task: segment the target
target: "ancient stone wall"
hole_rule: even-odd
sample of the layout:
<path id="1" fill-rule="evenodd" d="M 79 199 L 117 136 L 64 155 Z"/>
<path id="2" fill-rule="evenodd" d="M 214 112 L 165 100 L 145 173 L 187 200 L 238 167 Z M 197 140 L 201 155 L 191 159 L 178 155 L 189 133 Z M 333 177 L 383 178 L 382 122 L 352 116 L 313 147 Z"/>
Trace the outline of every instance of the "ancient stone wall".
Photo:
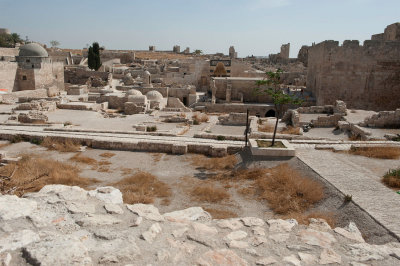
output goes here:
<path id="1" fill-rule="evenodd" d="M 64 71 L 64 81 L 65 83 L 69 83 L 77 85 L 82 85 L 86 84 L 89 78 L 92 77 L 96 77 L 100 78 L 104 81 L 108 81 L 109 77 L 109 73 L 105 72 L 92 71 L 81 68 L 69 68 Z"/>
<path id="2" fill-rule="evenodd" d="M 271 103 L 272 101 L 268 95 L 257 95 L 254 90 L 257 86 L 256 81 L 262 79 L 260 78 L 215 78 L 215 84 L 217 89 L 216 92 L 216 98 L 219 100 L 226 101 L 227 90 L 230 85 L 231 89 L 231 101 L 241 101 L 243 98 L 243 102 L 262 103 Z"/>
<path id="3" fill-rule="evenodd" d="M 397 111 L 382 111 L 377 114 L 372 115 L 372 116 L 365 119 L 363 123 L 360 124 L 363 126 L 373 127 L 380 128 L 400 128 L 400 108 L 395 110 Z"/>
<path id="4" fill-rule="evenodd" d="M 15 62 L 0 61 L 0 89 L 4 89 L 8 91 L 8 92 L 12 92 L 14 88 L 15 84 L 15 80 L 17 71 L 17 63 Z"/>
<path id="5" fill-rule="evenodd" d="M 325 41 L 313 46 L 309 48 L 307 83 L 307 87 L 311 90 L 317 101 L 317 105 L 333 104 L 336 99 L 345 101 L 350 108 L 374 110 L 394 110 L 399 106 L 400 84 L 400 41 L 392 41 L 368 40 L 361 47 L 358 41 L 345 41 L 341 47 L 337 41 Z"/>

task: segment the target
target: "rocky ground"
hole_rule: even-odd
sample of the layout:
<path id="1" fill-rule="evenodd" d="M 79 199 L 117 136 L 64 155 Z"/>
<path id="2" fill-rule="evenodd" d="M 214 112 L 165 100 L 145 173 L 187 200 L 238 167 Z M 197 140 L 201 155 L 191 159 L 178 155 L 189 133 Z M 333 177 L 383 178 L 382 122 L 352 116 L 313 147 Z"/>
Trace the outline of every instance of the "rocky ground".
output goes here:
<path id="1" fill-rule="evenodd" d="M 7 195 L 0 196 L 0 265 L 92 265 L 96 264 L 117 265 L 267 265 L 317 265 L 332 264 L 355 265 L 398 265 L 400 258 L 400 244 L 396 242 L 379 245 L 372 245 L 365 242 L 355 224 L 351 223 L 345 228 L 331 228 L 322 220 L 312 220 L 309 226 L 300 225 L 294 220 L 265 220 L 253 217 L 247 217 L 224 220 L 213 220 L 208 213 L 197 207 L 161 214 L 155 206 L 142 204 L 128 205 L 123 203 L 120 191 L 111 187 L 105 187 L 90 191 L 86 191 L 81 188 L 50 184 L 37 193 L 25 194 L 24 198 Z"/>

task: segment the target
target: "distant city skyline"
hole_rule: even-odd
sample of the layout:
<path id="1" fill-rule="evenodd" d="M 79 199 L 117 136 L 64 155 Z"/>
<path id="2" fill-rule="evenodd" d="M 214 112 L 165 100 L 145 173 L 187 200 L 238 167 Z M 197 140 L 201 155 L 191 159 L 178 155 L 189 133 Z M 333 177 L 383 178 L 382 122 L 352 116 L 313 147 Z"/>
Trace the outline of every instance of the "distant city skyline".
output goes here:
<path id="1" fill-rule="evenodd" d="M 116 0 L 112 1 L 98 0 L 69 1 L 53 0 L 0 0 L 0 9 L 3 13 L 0 17 L 0 28 L 7 28 L 20 35 L 23 40 L 27 35 L 30 40 L 50 45 L 51 39 L 61 42 L 60 48 L 81 49 L 95 41 L 109 49 L 147 50 L 149 45 L 155 45 L 157 50 L 172 50 L 174 45 L 181 45 L 181 52 L 188 46 L 192 51 L 199 49 L 206 53 L 220 52 L 227 54 L 231 44 L 235 47 L 239 57 L 253 56 L 267 56 L 272 53 L 279 53 L 281 44 L 291 43 L 290 57 L 296 57 L 301 46 L 328 40 L 335 40 L 342 42 L 347 39 L 359 40 L 361 44 L 373 34 L 381 33 L 386 26 L 399 21 L 400 0 L 335 0 L 213 0 L 196 1 L 192 0 L 154 0 L 150 2 L 131 0 Z"/>

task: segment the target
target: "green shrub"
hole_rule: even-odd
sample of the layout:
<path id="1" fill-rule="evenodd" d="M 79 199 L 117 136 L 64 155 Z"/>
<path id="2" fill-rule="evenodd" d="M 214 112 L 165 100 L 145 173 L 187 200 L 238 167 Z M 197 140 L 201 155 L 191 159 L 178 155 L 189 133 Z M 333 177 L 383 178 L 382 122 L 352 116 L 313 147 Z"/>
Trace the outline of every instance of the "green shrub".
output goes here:
<path id="1" fill-rule="evenodd" d="M 157 131 L 157 127 L 155 126 L 147 126 L 146 129 L 147 132 L 153 132 Z"/>
<path id="2" fill-rule="evenodd" d="M 217 140 L 220 141 L 226 140 L 226 137 L 224 136 L 219 135 L 218 137 L 217 135 Z"/>

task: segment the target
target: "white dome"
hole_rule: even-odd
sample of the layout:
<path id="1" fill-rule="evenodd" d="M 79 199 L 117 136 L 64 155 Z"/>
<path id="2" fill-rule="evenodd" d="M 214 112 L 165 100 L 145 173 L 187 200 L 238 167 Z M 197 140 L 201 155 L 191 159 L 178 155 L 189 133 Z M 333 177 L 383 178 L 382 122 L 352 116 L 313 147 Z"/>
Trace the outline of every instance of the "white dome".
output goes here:
<path id="1" fill-rule="evenodd" d="M 163 98 L 162 94 L 160 92 L 153 90 L 154 91 L 149 91 L 146 95 L 148 99 L 148 100 L 153 101 L 161 102 L 161 101 Z"/>
<path id="2" fill-rule="evenodd" d="M 144 73 L 144 76 L 151 76 L 150 72 L 146 70 Z"/>
<path id="3" fill-rule="evenodd" d="M 140 91 L 135 89 L 133 89 L 129 90 L 126 94 L 127 96 L 132 95 L 139 96 L 143 95 Z"/>
<path id="4" fill-rule="evenodd" d="M 137 103 L 141 103 L 145 104 L 147 101 L 147 97 L 143 95 L 130 95 L 129 97 L 128 95 L 128 100 L 127 100 L 128 102 Z"/>

